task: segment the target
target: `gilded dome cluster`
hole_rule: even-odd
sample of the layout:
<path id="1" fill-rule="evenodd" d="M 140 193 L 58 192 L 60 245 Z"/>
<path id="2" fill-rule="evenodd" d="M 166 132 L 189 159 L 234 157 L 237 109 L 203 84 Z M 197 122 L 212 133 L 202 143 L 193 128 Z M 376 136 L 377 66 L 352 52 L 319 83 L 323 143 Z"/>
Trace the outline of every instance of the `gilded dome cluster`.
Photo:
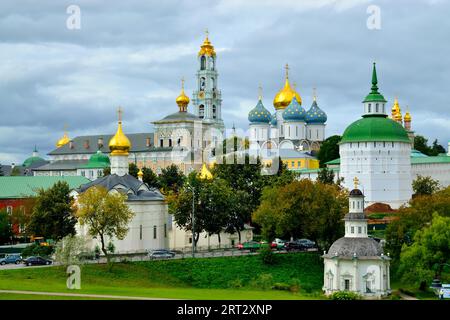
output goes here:
<path id="1" fill-rule="evenodd" d="M 273 101 L 274 106 L 276 110 L 284 109 L 289 106 L 294 96 L 296 97 L 298 103 L 302 105 L 302 100 L 300 96 L 291 86 L 289 82 L 288 72 L 289 68 L 287 64 L 286 63 L 285 70 L 286 68 L 285 80 L 285 84 L 283 88 L 277 93 Z"/>

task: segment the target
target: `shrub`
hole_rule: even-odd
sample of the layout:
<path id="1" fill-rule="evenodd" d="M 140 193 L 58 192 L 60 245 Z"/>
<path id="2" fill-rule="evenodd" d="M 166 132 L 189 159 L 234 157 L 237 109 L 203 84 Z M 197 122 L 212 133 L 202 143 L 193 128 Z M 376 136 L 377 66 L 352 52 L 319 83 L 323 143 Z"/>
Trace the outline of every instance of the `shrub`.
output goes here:
<path id="1" fill-rule="evenodd" d="M 22 257 L 27 258 L 25 257 L 34 256 L 42 256 L 47 257 L 51 255 L 52 255 L 54 249 L 53 246 L 41 246 L 37 244 L 33 244 L 31 245 L 26 247 L 22 252 Z"/>
<path id="2" fill-rule="evenodd" d="M 260 256 L 263 263 L 264 264 L 269 265 L 273 265 L 275 262 L 275 256 L 271 249 L 272 248 L 262 248 L 260 251 Z"/>
<path id="3" fill-rule="evenodd" d="M 238 289 L 243 287 L 244 285 L 243 286 L 243 281 L 239 278 L 229 281 L 229 287 L 231 288 Z"/>
<path id="4" fill-rule="evenodd" d="M 273 278 L 271 274 L 260 274 L 257 278 L 252 280 L 251 285 L 253 287 L 258 288 L 263 290 L 267 290 L 272 288 L 273 284 Z"/>
<path id="5" fill-rule="evenodd" d="M 359 300 L 361 297 L 357 294 L 353 292 L 347 291 L 336 291 L 338 292 L 334 292 L 331 296 L 330 299 L 335 300 Z"/>
<path id="6" fill-rule="evenodd" d="M 300 280 L 296 278 L 292 278 L 290 282 L 289 290 L 292 292 L 297 293 L 300 289 L 301 285 L 300 284 Z"/>
<path id="7" fill-rule="evenodd" d="M 272 289 L 277 290 L 290 290 L 290 285 L 285 283 L 275 283 L 272 288 Z"/>

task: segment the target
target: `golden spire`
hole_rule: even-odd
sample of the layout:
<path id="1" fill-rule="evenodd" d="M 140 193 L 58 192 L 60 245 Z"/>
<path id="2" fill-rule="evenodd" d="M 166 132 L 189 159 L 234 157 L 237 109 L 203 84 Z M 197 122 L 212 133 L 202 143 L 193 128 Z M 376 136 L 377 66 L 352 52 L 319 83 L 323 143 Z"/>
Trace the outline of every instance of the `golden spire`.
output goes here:
<path id="1" fill-rule="evenodd" d="M 303 103 L 302 102 L 300 95 L 295 91 L 297 90 L 292 88 L 289 82 L 289 66 L 287 63 L 285 66 L 285 84 L 283 88 L 276 95 L 273 102 L 275 109 L 280 110 L 284 109 L 289 105 L 295 95 L 295 97 L 299 104 Z"/>
<path id="2" fill-rule="evenodd" d="M 188 105 L 190 101 L 189 97 L 185 94 L 184 89 L 184 76 L 181 80 L 181 91 L 180 95 L 176 98 L 176 102 L 179 107 L 179 111 L 182 112 L 186 112 L 187 110 L 187 105 Z"/>
<path id="3" fill-rule="evenodd" d="M 213 179 L 213 175 L 212 174 L 209 170 L 206 165 L 206 163 L 203 163 L 202 168 L 199 174 L 199 178 L 202 180 L 211 180 Z"/>
<path id="4" fill-rule="evenodd" d="M 118 115 L 118 128 L 115 135 L 110 139 L 109 143 L 109 147 L 111 151 L 111 156 L 120 155 L 128 155 L 131 147 L 131 143 L 127 137 L 123 132 L 122 127 L 122 114 L 123 112 L 120 106 L 117 111 Z"/>
<path id="5" fill-rule="evenodd" d="M 354 189 L 358 189 L 359 181 L 360 180 L 356 177 L 355 176 L 353 180 L 354 184 Z"/>
<path id="6" fill-rule="evenodd" d="M 215 56 L 216 54 L 214 48 L 208 38 L 209 34 L 208 30 L 206 28 L 205 33 L 205 38 L 200 50 L 198 54 L 199 56 L 203 55 L 210 56 Z"/>
<path id="7" fill-rule="evenodd" d="M 56 144 L 56 147 L 61 147 L 70 142 L 70 138 L 68 136 L 67 131 L 68 125 L 66 124 L 64 124 L 64 133 L 63 137 L 58 140 Z"/>

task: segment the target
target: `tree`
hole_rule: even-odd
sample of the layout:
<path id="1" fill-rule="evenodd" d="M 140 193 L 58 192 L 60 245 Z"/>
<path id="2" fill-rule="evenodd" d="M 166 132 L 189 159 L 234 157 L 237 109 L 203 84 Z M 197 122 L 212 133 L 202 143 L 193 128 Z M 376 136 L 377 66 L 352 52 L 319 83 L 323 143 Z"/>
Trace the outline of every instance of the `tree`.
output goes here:
<path id="1" fill-rule="evenodd" d="M 438 142 L 436 138 L 433 142 L 431 149 L 431 151 L 432 155 L 436 156 L 443 153 L 445 154 L 446 152 L 445 148 L 442 145 L 438 144 Z"/>
<path id="2" fill-rule="evenodd" d="M 78 201 L 77 215 L 81 225 L 87 225 L 90 236 L 99 238 L 101 243 L 101 249 L 110 263 L 110 257 L 106 241 L 107 236 L 111 241 L 114 237 L 120 240 L 124 239 L 128 232 L 128 226 L 134 215 L 126 203 L 127 196 L 117 192 L 109 193 L 107 189 L 102 187 L 94 186 L 87 190 L 79 196 Z"/>
<path id="3" fill-rule="evenodd" d="M 400 263 L 398 272 L 403 282 L 418 284 L 423 289 L 435 278 L 441 278 L 443 267 L 450 264 L 450 217 L 443 217 L 436 213 L 434 213 L 431 224 L 416 232 L 414 237 L 414 241 L 411 246 L 405 245 L 401 248 Z M 447 276 L 446 281 L 450 280 L 450 276 Z"/>
<path id="4" fill-rule="evenodd" d="M 332 160 L 336 159 L 340 157 L 339 152 L 339 143 L 341 139 L 341 136 L 337 135 L 336 135 L 329 137 L 324 141 L 323 142 L 317 155 L 317 157 L 320 163 L 320 167 L 326 167 L 325 163 Z"/>
<path id="5" fill-rule="evenodd" d="M 320 247 L 327 248 L 338 238 L 343 235 L 343 226 L 342 219 L 346 213 L 348 208 L 348 199 L 347 194 L 336 185 L 328 185 L 306 179 L 302 179 L 283 186 L 268 187 L 264 189 L 261 199 L 261 204 L 253 215 L 253 220 L 262 226 L 262 235 L 267 239 L 271 240 L 276 237 L 305 237 L 316 241 Z"/>
<path id="6" fill-rule="evenodd" d="M 55 240 L 59 240 L 66 236 L 75 234 L 75 225 L 77 221 L 72 207 L 73 203 L 73 198 L 69 195 L 70 189 L 68 183 L 63 181 L 58 181 L 50 188 L 46 190 L 42 189 L 37 190 L 37 196 L 35 200 L 35 205 L 33 209 L 27 229 L 27 233 L 41 236 Z"/>
<path id="7" fill-rule="evenodd" d="M 9 214 L 5 211 L 7 210 L 3 210 L 1 211 L 0 212 L 0 244 L 4 244 L 10 241 L 12 236 L 11 223 L 10 224 Z"/>
<path id="8" fill-rule="evenodd" d="M 424 137 L 420 135 L 416 135 L 415 137 L 414 135 L 414 149 L 426 155 L 430 155 L 431 151 L 430 147 L 427 144 L 428 140 Z"/>
<path id="9" fill-rule="evenodd" d="M 21 175 L 19 167 L 15 166 L 12 170 L 10 174 L 12 176 L 19 176 Z"/>
<path id="10" fill-rule="evenodd" d="M 142 167 L 143 177 L 143 182 L 149 185 L 149 187 L 151 187 L 159 189 L 160 185 L 159 183 L 158 176 L 153 172 L 151 168 L 144 167 L 143 169 Z"/>
<path id="11" fill-rule="evenodd" d="M 109 167 L 105 167 L 103 170 L 103 176 L 106 176 L 111 174 L 111 168 Z"/>
<path id="12" fill-rule="evenodd" d="M 387 225 L 386 234 L 386 248 L 393 260 L 393 265 L 394 267 L 398 265 L 400 254 L 402 247 L 405 244 L 409 246 L 413 243 L 415 233 L 424 226 L 430 224 L 432 220 L 432 214 L 435 213 L 441 216 L 450 217 L 450 187 L 448 187 L 429 195 L 419 195 L 410 200 L 408 207 L 401 207 L 397 214 L 398 218 Z"/>
<path id="13" fill-rule="evenodd" d="M 333 171 L 325 167 L 324 167 L 319 170 L 317 180 L 318 181 L 324 184 L 334 184 L 334 178 L 335 176 Z"/>
<path id="14" fill-rule="evenodd" d="M 173 192 L 177 193 L 182 186 L 186 178 L 179 168 L 174 164 L 162 169 L 161 173 L 159 176 L 159 183 L 164 194 L 165 193 Z"/>
<path id="15" fill-rule="evenodd" d="M 0 164 L 0 176 L 4 176 L 4 173 L 3 172 L 1 162 Z"/>
<path id="16" fill-rule="evenodd" d="M 433 179 L 429 176 L 425 177 L 418 175 L 416 179 L 413 181 L 412 185 L 414 193 L 415 196 L 420 195 L 430 195 L 434 193 L 439 190 L 439 183 L 438 181 Z"/>
<path id="17" fill-rule="evenodd" d="M 55 248 L 55 260 L 60 263 L 67 266 L 67 265 L 78 264 L 83 263 L 83 259 L 82 254 L 88 252 L 86 239 L 80 236 L 72 235 L 68 235 L 56 243 Z"/>
<path id="18" fill-rule="evenodd" d="M 137 175 L 139 171 L 139 169 L 135 163 L 129 163 L 129 174 L 136 178 L 139 176 Z"/>

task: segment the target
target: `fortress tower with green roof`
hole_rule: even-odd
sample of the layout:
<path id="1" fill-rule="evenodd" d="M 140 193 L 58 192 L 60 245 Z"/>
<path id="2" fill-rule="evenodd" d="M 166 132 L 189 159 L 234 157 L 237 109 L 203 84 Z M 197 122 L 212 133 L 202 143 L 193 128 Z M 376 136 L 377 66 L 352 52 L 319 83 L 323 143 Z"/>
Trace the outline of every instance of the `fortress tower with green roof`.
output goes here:
<path id="1" fill-rule="evenodd" d="M 352 189 L 352 182 L 355 177 L 359 178 L 363 191 L 366 196 L 366 206 L 377 202 L 387 203 L 396 209 L 411 198 L 412 192 L 411 158 L 410 160 L 411 145 L 407 132 L 402 125 L 388 117 L 386 111 L 386 100 L 378 90 L 378 83 L 375 62 L 373 66 L 371 91 L 364 100 L 364 113 L 361 118 L 349 125 L 344 132 L 340 144 L 340 174 L 344 179 L 344 184 L 347 188 Z"/>

